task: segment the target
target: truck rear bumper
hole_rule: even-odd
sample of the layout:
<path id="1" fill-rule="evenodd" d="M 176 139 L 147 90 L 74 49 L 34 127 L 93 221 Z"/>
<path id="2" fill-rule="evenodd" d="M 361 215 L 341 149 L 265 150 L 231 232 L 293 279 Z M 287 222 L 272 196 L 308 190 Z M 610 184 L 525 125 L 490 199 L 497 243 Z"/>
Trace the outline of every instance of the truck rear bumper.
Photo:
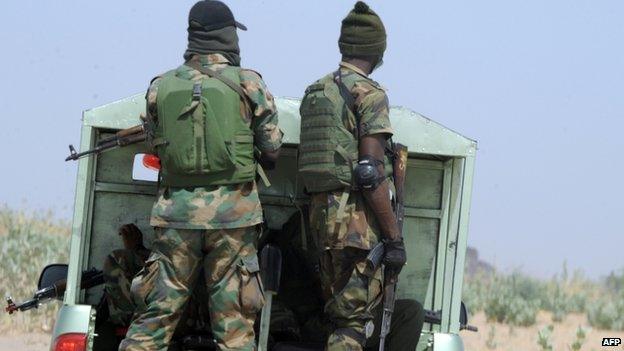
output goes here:
<path id="1" fill-rule="evenodd" d="M 464 347 L 463 342 L 461 338 L 458 334 L 446 333 L 433 333 L 433 346 L 432 350 L 437 351 L 464 351 Z"/>
<path id="2" fill-rule="evenodd" d="M 53 346 L 55 341 L 60 335 L 74 333 L 85 334 L 88 338 L 87 350 L 91 350 L 93 342 L 95 317 L 95 310 L 89 305 L 63 305 L 58 313 L 52 336 L 51 343 Z"/>

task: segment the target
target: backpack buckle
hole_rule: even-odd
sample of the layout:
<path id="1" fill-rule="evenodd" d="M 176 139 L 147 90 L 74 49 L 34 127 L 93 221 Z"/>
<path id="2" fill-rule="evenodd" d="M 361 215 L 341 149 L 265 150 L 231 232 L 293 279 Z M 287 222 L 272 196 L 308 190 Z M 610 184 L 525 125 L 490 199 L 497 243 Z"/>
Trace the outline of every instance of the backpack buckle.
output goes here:
<path id="1" fill-rule="evenodd" d="M 193 88 L 192 99 L 195 100 L 200 100 L 202 92 L 202 86 L 201 82 L 200 82 L 193 84 Z"/>

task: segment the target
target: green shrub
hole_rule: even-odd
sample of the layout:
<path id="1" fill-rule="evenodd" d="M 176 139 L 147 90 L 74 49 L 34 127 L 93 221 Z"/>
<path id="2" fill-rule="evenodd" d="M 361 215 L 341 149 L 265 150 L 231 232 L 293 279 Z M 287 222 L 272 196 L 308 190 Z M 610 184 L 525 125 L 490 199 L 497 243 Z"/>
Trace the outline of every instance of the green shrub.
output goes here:
<path id="1" fill-rule="evenodd" d="M 588 305 L 587 310 L 587 315 L 589 323 L 594 327 L 600 329 L 624 331 L 624 269 L 612 273 L 604 279 L 602 289 Z"/>
<path id="2" fill-rule="evenodd" d="M 583 328 L 579 326 L 577 329 L 574 342 L 570 345 L 569 344 L 569 349 L 572 351 L 580 351 L 586 339 L 586 332 Z"/>
<path id="3" fill-rule="evenodd" d="M 538 334 L 538 338 L 537 342 L 539 347 L 541 351 L 553 351 L 553 346 L 551 340 L 552 333 L 554 329 L 554 325 L 550 325 L 545 328 L 539 331 Z"/>
<path id="4" fill-rule="evenodd" d="M 485 296 L 483 307 L 486 317 L 490 320 L 517 326 L 529 326 L 535 323 L 537 312 L 540 306 L 540 302 L 539 298 L 541 287 L 531 279 L 517 272 L 515 272 L 508 276 L 497 275 L 493 279 Z"/>
<path id="5" fill-rule="evenodd" d="M 496 273 L 484 274 L 478 274 L 466 280 L 463 293 L 463 299 L 470 311 L 475 312 L 483 310 L 489 320 L 520 326 L 526 326 L 534 324 L 538 310 L 550 311 L 554 322 L 561 322 L 568 313 L 575 312 L 579 313 L 586 312 L 589 301 L 601 295 L 604 288 L 597 284 L 586 279 L 580 271 L 576 271 L 570 277 L 565 262 L 561 274 L 549 280 L 541 280 L 530 277 L 518 271 L 507 274 Z M 615 290 L 624 279 L 613 273 L 608 280 L 612 290 Z"/>
<path id="6" fill-rule="evenodd" d="M 561 275 L 553 278 L 549 281 L 544 283 L 546 288 L 546 292 L 542 298 L 541 308 L 552 312 L 553 316 L 553 321 L 557 322 L 561 322 L 568 313 L 575 312 L 585 312 L 589 292 L 596 291 L 599 287 L 594 283 L 589 282 L 580 271 L 576 271 L 571 278 L 569 277 L 566 263 L 564 263 Z"/>
<path id="7" fill-rule="evenodd" d="M 486 342 L 486 347 L 491 350 L 496 349 L 498 345 L 497 346 L 496 339 L 496 329 L 494 325 L 491 325 L 488 334 Z"/>
<path id="8" fill-rule="evenodd" d="M 596 299 L 589 304 L 587 315 L 590 325 L 596 328 L 608 330 L 613 330 L 624 331 L 624 292 L 620 292 L 619 294 L 612 293 L 608 293 Z"/>
<path id="9" fill-rule="evenodd" d="M 610 292 L 616 294 L 621 294 L 624 290 L 624 269 L 620 269 L 619 271 L 615 271 L 611 272 L 609 276 L 605 280 L 604 284 L 606 289 Z"/>

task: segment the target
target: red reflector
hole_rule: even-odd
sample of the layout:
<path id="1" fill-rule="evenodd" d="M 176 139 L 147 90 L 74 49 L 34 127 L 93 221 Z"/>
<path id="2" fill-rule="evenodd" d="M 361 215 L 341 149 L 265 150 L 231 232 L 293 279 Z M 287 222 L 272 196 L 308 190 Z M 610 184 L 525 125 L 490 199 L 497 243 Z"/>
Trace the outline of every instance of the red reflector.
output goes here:
<path id="1" fill-rule="evenodd" d="M 161 167 L 160 163 L 160 159 L 155 155 L 151 154 L 145 154 L 142 161 L 143 165 L 147 168 L 152 170 L 159 171 Z"/>
<path id="2" fill-rule="evenodd" d="M 87 338 L 86 334 L 78 333 L 66 333 L 68 334 L 63 334 L 56 338 L 52 351 L 85 351 L 87 343 Z"/>

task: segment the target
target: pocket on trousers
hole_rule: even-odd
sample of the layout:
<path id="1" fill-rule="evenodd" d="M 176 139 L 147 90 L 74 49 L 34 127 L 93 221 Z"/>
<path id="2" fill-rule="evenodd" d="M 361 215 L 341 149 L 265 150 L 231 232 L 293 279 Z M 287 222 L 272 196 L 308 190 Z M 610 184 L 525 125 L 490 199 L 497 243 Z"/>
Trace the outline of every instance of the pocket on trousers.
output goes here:
<path id="1" fill-rule="evenodd" d="M 243 314 L 255 314 L 259 312 L 264 305 L 264 291 L 260 277 L 260 269 L 257 255 L 254 252 L 254 254 L 246 256 L 241 259 L 241 263 L 238 268 L 240 283 L 240 303 Z"/>
<path id="2" fill-rule="evenodd" d="M 367 268 L 366 261 L 361 261 L 356 264 L 356 268 L 361 275 L 366 277 L 367 281 L 367 302 L 370 304 L 375 301 L 375 305 L 381 300 L 383 292 L 383 273 L 380 267 L 376 271 L 372 272 Z"/>
<path id="3" fill-rule="evenodd" d="M 145 310 L 149 302 L 148 299 L 149 294 L 153 291 L 156 283 L 159 272 L 159 262 L 161 255 L 157 253 L 152 253 L 145 263 L 144 267 L 139 271 L 132 281 L 131 288 L 131 292 L 132 298 L 137 310 Z"/>

